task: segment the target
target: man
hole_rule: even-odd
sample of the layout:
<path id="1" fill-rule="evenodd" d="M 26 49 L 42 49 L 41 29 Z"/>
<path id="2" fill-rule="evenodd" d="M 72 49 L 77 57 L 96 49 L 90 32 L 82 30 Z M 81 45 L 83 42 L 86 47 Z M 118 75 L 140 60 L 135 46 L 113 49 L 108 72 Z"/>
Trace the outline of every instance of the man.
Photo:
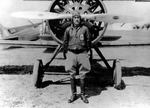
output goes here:
<path id="1" fill-rule="evenodd" d="M 66 52 L 67 59 L 66 60 L 66 71 L 70 73 L 71 79 L 71 87 L 72 95 L 70 99 L 67 101 L 70 103 L 76 100 L 77 99 L 77 95 L 76 84 L 75 76 L 77 73 L 77 68 L 79 72 L 81 95 L 81 99 L 82 99 L 84 103 L 89 103 L 88 100 L 85 95 L 85 75 L 91 70 L 91 66 L 89 60 L 88 51 L 90 50 L 91 44 L 90 35 L 89 31 L 87 27 L 81 24 L 81 17 L 79 13 L 78 12 L 74 12 L 72 16 L 72 25 L 66 29 L 65 33 L 64 34 L 64 52 Z"/>

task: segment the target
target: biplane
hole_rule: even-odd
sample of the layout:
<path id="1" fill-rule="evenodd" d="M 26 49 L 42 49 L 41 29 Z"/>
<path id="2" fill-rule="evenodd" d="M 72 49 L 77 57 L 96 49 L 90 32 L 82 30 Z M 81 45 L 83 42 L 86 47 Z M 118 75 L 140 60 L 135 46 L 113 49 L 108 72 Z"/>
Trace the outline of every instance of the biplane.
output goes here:
<path id="1" fill-rule="evenodd" d="M 47 24 L 49 34 L 45 35 L 45 37 L 52 37 L 53 41 L 47 40 L 47 42 L 40 42 L 32 41 L 28 40 L 28 42 L 23 40 L 20 41 L 16 40 L 11 40 L 8 37 L 6 41 L 0 40 L 0 44 L 12 45 L 21 46 L 25 45 L 26 46 L 44 47 L 49 48 L 53 46 L 57 47 L 56 48 L 50 60 L 44 65 L 41 60 L 37 60 L 34 65 L 33 72 L 33 83 L 35 87 L 40 88 L 43 80 L 44 74 L 44 73 L 60 51 L 63 47 L 63 35 L 65 30 L 71 23 L 71 19 L 73 11 L 78 11 L 81 15 L 82 20 L 83 18 L 83 23 L 88 27 L 92 35 L 92 47 L 90 53 L 90 57 L 91 61 L 93 58 L 93 54 L 92 50 L 96 51 L 100 58 L 104 63 L 109 71 L 113 73 L 113 83 L 115 88 L 117 88 L 121 86 L 122 79 L 122 75 L 120 62 L 119 59 L 115 59 L 112 66 L 111 67 L 107 60 L 104 56 L 101 51 L 101 47 L 105 47 L 105 42 L 109 41 L 113 41 L 117 40 L 121 38 L 121 36 L 116 37 L 110 36 L 105 36 L 105 32 L 109 23 L 129 23 L 141 21 L 142 19 L 137 17 L 131 16 L 127 16 L 115 14 L 109 14 L 107 13 L 107 9 L 103 1 L 101 0 L 53 0 L 50 5 L 48 11 L 24 11 L 12 13 L 13 18 L 14 17 L 28 19 L 37 19 L 41 20 Z M 112 45 L 107 45 L 107 47 L 111 46 Z M 64 53 L 64 57 L 65 59 L 65 55 Z"/>

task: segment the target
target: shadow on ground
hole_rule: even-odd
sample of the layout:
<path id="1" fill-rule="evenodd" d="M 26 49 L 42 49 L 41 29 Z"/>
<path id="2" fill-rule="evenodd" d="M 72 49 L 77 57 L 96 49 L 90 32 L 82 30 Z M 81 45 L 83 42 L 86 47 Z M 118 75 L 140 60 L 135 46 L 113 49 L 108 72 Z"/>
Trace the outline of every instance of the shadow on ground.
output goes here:
<path id="1" fill-rule="evenodd" d="M 20 65 L 22 66 L 16 65 L 6 65 L 4 66 L 0 66 L 0 74 L 32 74 L 33 70 L 33 65 Z M 150 66 L 149 68 L 145 67 L 122 67 L 122 76 L 135 76 L 137 75 L 150 76 Z M 108 70 L 107 69 L 107 68 L 102 66 L 98 63 L 97 62 L 93 62 L 92 65 L 92 73 L 91 71 L 90 76 L 91 74 L 108 75 L 110 74 L 111 75 L 110 71 Z M 58 75 L 56 74 L 60 75 L 62 74 L 66 75 L 69 74 L 65 72 L 65 67 L 63 66 L 58 66 L 52 65 L 48 67 L 47 72 L 46 74 L 49 75 Z"/>

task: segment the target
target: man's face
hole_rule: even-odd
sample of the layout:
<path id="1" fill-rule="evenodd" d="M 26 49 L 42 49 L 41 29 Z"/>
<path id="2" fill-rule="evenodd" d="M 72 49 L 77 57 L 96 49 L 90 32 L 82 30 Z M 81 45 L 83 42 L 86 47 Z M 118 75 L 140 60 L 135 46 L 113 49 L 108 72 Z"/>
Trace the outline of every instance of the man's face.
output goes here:
<path id="1" fill-rule="evenodd" d="M 79 25 L 80 23 L 80 16 L 75 16 L 74 15 L 73 20 L 74 25 Z"/>

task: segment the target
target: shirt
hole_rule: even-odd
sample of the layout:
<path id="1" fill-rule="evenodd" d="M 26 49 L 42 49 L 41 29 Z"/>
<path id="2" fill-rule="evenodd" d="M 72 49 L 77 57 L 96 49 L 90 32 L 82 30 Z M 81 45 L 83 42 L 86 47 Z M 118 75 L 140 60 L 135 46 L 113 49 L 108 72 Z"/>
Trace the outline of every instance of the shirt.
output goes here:
<path id="1" fill-rule="evenodd" d="M 89 50 L 90 46 L 91 46 L 90 43 L 91 45 L 90 34 L 88 28 L 86 26 L 82 25 L 76 28 L 71 25 L 71 26 L 67 28 L 64 34 L 64 47 L 65 49 L 76 50 Z"/>

